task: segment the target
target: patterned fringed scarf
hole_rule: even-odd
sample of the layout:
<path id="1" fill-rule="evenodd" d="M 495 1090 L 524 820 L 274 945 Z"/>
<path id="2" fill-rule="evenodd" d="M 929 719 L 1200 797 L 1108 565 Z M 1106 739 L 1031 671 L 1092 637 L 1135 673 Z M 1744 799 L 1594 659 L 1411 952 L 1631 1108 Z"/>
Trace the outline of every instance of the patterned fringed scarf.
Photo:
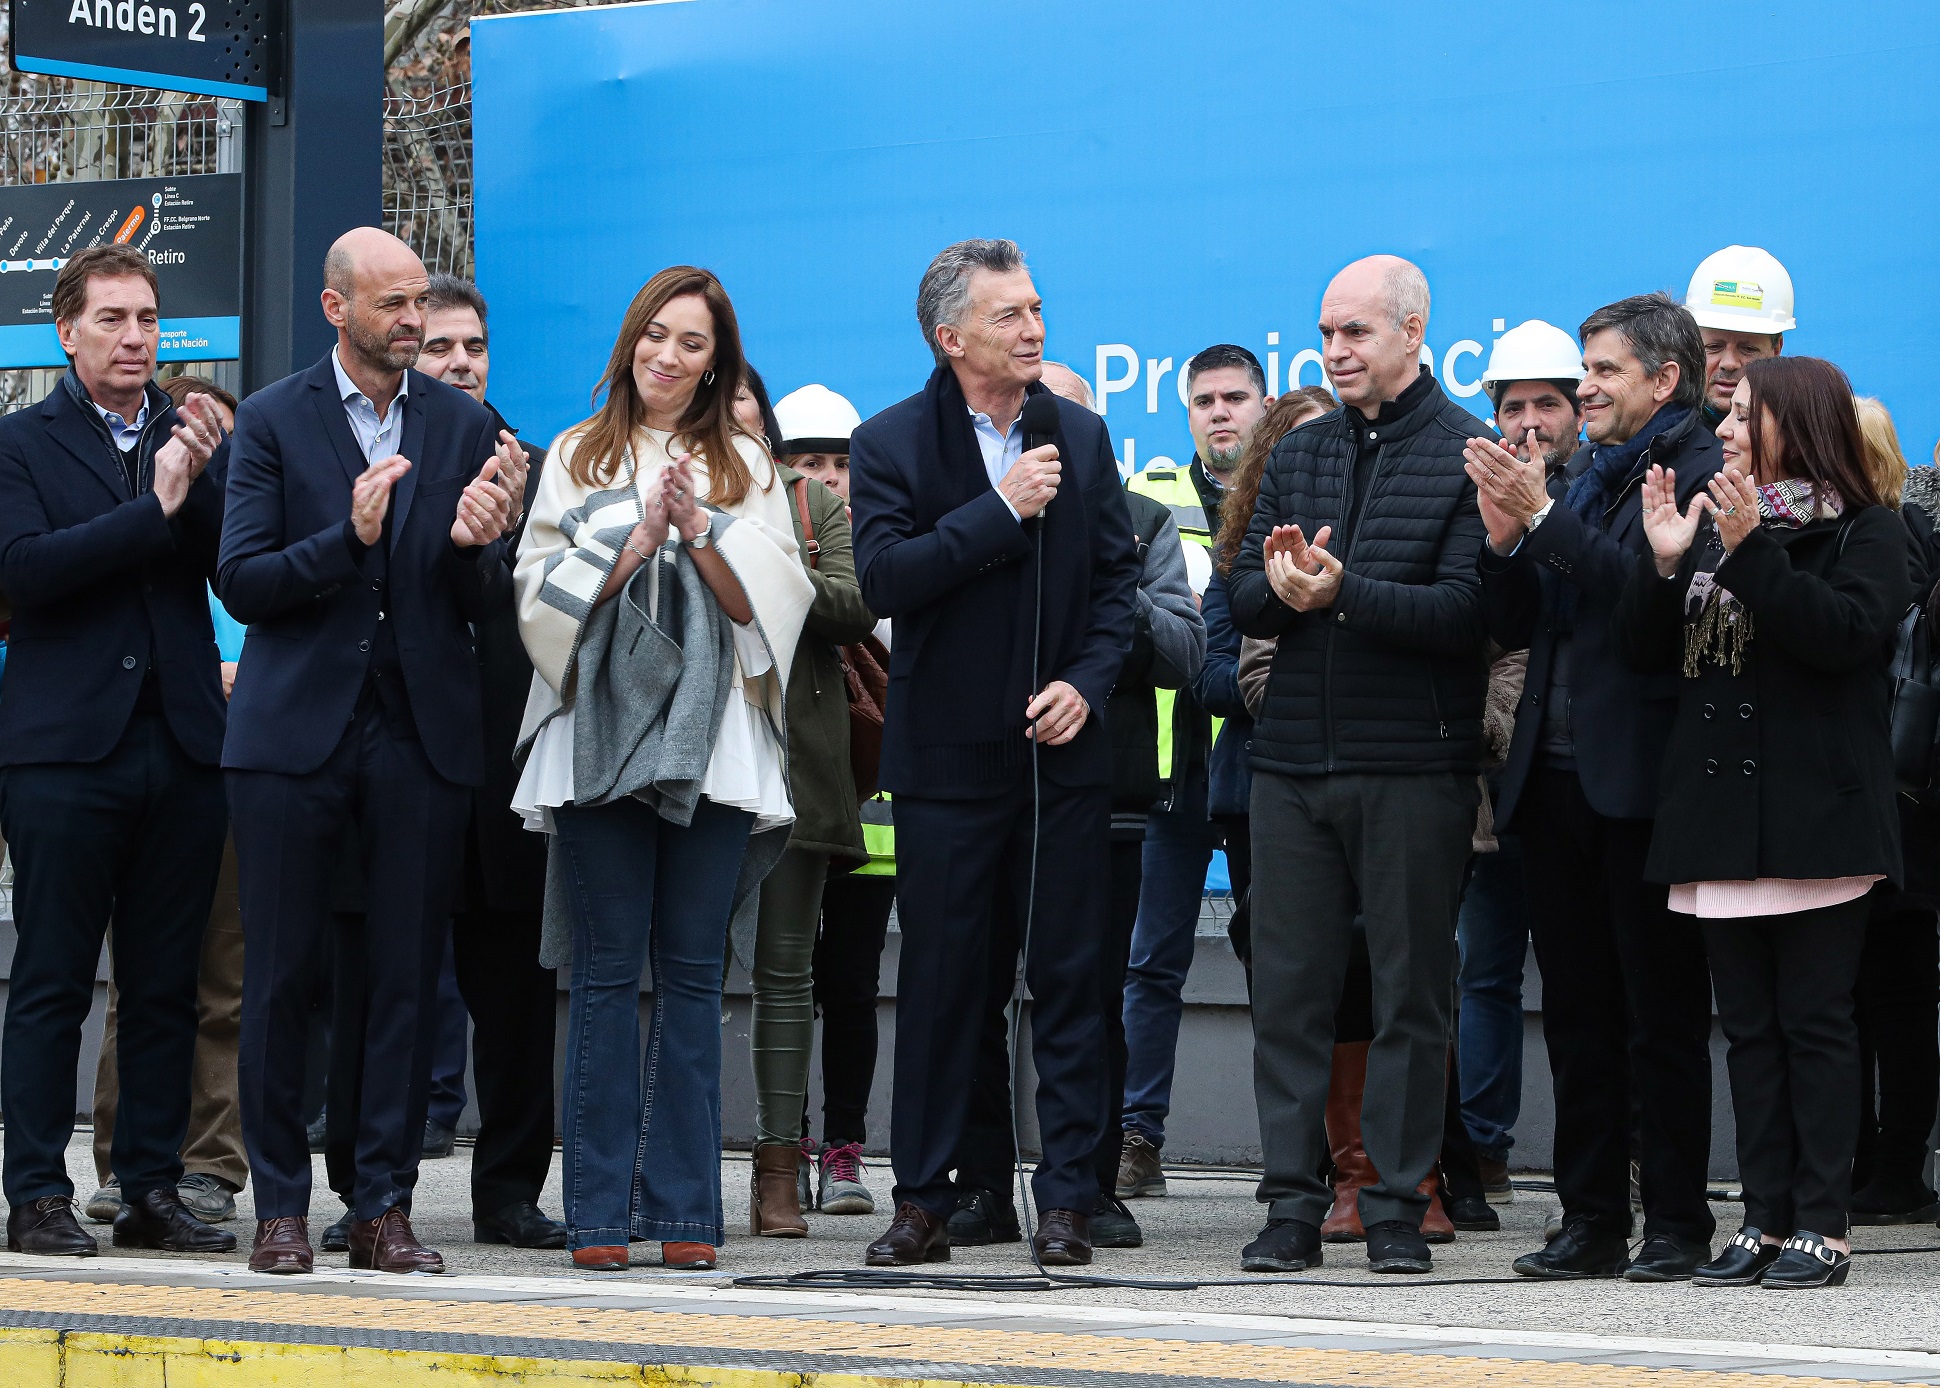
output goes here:
<path id="1" fill-rule="evenodd" d="M 1695 678 L 1705 660 L 1722 667 L 1728 665 L 1733 675 L 1741 674 L 1744 656 L 1754 635 L 1753 613 L 1716 580 L 1716 570 L 1726 556 L 1714 522 L 1704 527 L 1704 548 L 1685 598 L 1686 618 L 1683 675 Z M 1819 489 L 1806 480 L 1788 478 L 1757 488 L 1760 524 L 1785 529 L 1799 528 L 1812 521 L 1837 518 L 1843 512 L 1843 500 L 1829 488 Z"/>

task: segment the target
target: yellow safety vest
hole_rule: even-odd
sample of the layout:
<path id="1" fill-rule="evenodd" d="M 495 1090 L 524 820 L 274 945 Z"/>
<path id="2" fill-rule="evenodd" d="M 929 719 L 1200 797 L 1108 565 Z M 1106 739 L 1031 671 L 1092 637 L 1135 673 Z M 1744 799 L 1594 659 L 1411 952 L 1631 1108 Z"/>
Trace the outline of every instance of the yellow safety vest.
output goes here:
<path id="1" fill-rule="evenodd" d="M 1188 467 L 1174 466 L 1146 467 L 1133 475 L 1126 487 L 1164 505 L 1170 513 L 1181 536 L 1210 550 L 1213 543 L 1212 528 Z M 1176 697 L 1177 691 L 1162 688 L 1155 690 L 1157 705 L 1159 775 L 1169 782 L 1173 777 L 1174 723 L 1179 712 Z M 1217 738 L 1223 720 L 1212 719 L 1209 730 L 1208 749 Z"/>
<path id="2" fill-rule="evenodd" d="M 888 792 L 880 792 L 860 806 L 864 843 L 869 855 L 868 862 L 854 870 L 856 875 L 896 876 L 895 838 Z"/>

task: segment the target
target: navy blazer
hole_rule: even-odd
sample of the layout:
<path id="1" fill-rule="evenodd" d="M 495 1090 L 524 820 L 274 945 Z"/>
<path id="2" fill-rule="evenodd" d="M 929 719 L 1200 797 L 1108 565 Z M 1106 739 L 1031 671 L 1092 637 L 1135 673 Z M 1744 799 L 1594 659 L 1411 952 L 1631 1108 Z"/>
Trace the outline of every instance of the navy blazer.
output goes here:
<path id="1" fill-rule="evenodd" d="M 1031 582 L 1032 539 L 982 472 L 968 482 L 972 499 L 940 514 L 939 496 L 956 496 L 964 479 L 939 478 L 922 464 L 933 444 L 923 438 L 924 394 L 920 392 L 862 423 L 851 437 L 851 491 L 857 573 L 869 610 L 895 619 L 880 785 L 896 794 L 963 799 L 1006 790 L 1029 764 L 1022 709 L 965 708 L 965 698 L 983 698 L 993 683 L 976 652 L 1029 652 L 1028 630 L 1018 631 L 1021 607 L 989 605 L 998 570 L 1014 566 L 1019 586 Z M 1040 752 L 1046 779 L 1068 787 L 1110 787 L 1113 777 L 1112 746 L 1103 726 L 1105 705 L 1130 646 L 1141 566 L 1108 433 L 1098 414 L 1059 398 L 1061 486 L 1045 512 L 1041 683 L 1065 680 L 1082 695 L 1091 709 L 1086 725 L 1069 743 Z M 1002 721 L 1007 741 L 995 756 L 966 736 L 966 726 Z"/>
<path id="2" fill-rule="evenodd" d="M 353 482 L 367 466 L 345 412 L 329 354 L 317 363 L 248 397 L 238 411 L 229 470 L 217 589 L 225 607 L 250 629 L 231 698 L 223 767 L 300 774 L 319 768 L 343 738 L 366 680 L 380 610 L 379 585 L 364 573 L 368 551 L 357 543 L 349 521 Z M 462 391 L 412 370 L 400 452 L 414 463 L 392 490 L 387 565 L 388 607 L 405 684 L 426 756 L 440 775 L 458 784 L 477 785 L 483 774 L 481 696 L 472 627 L 506 580 L 502 541 L 461 550 L 449 539 L 459 496 L 494 451 L 494 416 Z"/>
<path id="3" fill-rule="evenodd" d="M 1622 660 L 1613 622 L 1621 593 L 1647 544 L 1641 520 L 1641 481 L 1635 481 L 1608 507 L 1605 529 L 1592 527 L 1562 503 L 1570 482 L 1590 465 L 1592 450 L 1586 443 L 1548 484 L 1555 502 L 1546 518 L 1510 557 L 1498 556 L 1485 542 L 1480 560 L 1485 615 L 1492 639 L 1505 650 L 1529 650 L 1527 675 L 1496 803 L 1496 823 L 1511 829 L 1527 776 L 1536 761 L 1565 584 L 1574 589 L 1569 699 L 1575 763 L 1587 803 L 1601 816 L 1622 819 L 1651 819 L 1657 814 L 1660 771 L 1677 706 L 1678 680 L 1673 672 L 1638 673 Z M 1686 420 L 1652 440 L 1645 461 L 1674 469 L 1680 509 L 1721 467 L 1717 441 L 1695 410 Z"/>
<path id="4" fill-rule="evenodd" d="M 98 761 L 114 749 L 126 729 L 148 667 L 153 664 L 168 725 L 188 757 L 211 767 L 219 761 L 224 735 L 224 703 L 206 586 L 215 572 L 222 513 L 221 475 L 228 448 L 222 444 L 174 517 L 166 517 L 151 489 L 131 498 L 112 436 L 101 418 L 62 381 L 41 402 L 0 419 L 0 582 L 12 604 L 12 625 L 6 676 L 0 683 L 0 765 Z M 151 383 L 147 389 L 149 417 L 139 448 L 146 457 L 168 440 L 177 416 L 169 398 Z"/>

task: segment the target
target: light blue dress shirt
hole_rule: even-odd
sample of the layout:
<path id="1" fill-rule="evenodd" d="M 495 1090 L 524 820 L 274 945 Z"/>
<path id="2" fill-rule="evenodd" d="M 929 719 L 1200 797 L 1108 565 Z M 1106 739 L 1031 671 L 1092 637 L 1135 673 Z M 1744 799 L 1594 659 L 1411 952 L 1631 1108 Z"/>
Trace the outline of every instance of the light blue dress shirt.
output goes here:
<path id="1" fill-rule="evenodd" d="M 135 448 L 148 419 L 149 407 L 146 400 L 132 422 L 126 421 L 121 415 L 105 409 L 90 400 L 110 430 L 118 450 L 125 453 Z"/>
<path id="2" fill-rule="evenodd" d="M 984 413 L 970 410 L 973 428 L 991 486 L 995 489 L 1006 474 L 1019 460 L 1024 450 L 1024 437 L 1021 425 L 1021 412 L 1006 434 L 1000 434 L 991 417 Z M 1015 520 L 1021 520 L 1021 516 L 1008 498 L 998 493 Z"/>
<path id="3" fill-rule="evenodd" d="M 347 418 L 368 466 L 400 452 L 409 373 L 405 372 L 387 414 L 380 420 L 373 402 L 365 396 L 344 370 L 335 347 L 331 359 Z"/>

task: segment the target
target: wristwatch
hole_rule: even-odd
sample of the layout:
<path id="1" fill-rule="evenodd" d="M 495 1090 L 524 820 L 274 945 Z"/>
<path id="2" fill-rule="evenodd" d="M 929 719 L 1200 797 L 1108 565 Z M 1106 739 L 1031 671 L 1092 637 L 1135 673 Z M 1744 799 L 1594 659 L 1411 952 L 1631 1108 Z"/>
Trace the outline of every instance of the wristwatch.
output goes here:
<path id="1" fill-rule="evenodd" d="M 1526 533 L 1532 533 L 1547 518 L 1554 506 L 1554 498 L 1550 498 L 1542 508 L 1532 515 L 1526 527 Z"/>
<path id="2" fill-rule="evenodd" d="M 711 547 L 711 528 L 690 539 L 684 539 L 683 543 L 692 550 L 705 550 Z"/>

